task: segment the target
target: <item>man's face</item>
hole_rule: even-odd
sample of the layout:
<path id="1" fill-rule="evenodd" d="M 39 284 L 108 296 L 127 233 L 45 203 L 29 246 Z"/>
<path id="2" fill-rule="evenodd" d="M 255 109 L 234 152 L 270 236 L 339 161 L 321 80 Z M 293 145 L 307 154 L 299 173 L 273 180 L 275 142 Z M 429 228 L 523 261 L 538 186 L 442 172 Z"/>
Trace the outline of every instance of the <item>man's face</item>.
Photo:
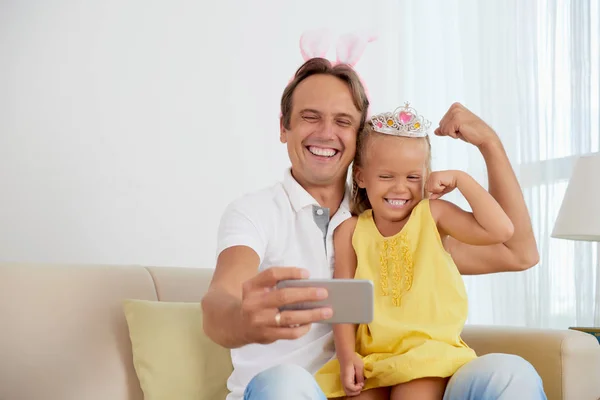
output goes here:
<path id="1" fill-rule="evenodd" d="M 355 155 L 357 133 L 361 115 L 353 103 L 351 92 L 345 83 L 336 77 L 325 75 L 313 75 L 300 83 L 295 89 L 292 100 L 292 110 L 289 129 L 281 125 L 280 139 L 282 143 L 286 143 L 294 177 L 302 186 L 326 186 L 336 184 L 346 179 L 348 168 Z"/>

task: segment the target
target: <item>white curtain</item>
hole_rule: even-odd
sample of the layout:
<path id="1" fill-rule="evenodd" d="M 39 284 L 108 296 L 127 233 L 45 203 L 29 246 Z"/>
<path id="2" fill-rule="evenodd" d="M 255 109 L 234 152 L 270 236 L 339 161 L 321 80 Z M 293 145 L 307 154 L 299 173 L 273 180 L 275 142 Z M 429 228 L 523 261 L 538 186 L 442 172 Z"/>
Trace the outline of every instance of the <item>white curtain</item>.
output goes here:
<path id="1" fill-rule="evenodd" d="M 599 148 L 599 0 L 347 0 L 287 2 L 275 1 L 166 2 L 157 0 L 138 2 L 64 0 L 52 3 L 32 2 L 0 2 L 0 52 L 4 57 L 0 73 L 0 117 L 0 185 L 5 189 L 0 200 L 0 259 L 14 261 L 125 263 L 156 265 L 213 265 L 215 234 L 220 213 L 233 198 L 272 183 L 289 163 L 285 149 L 278 141 L 278 104 L 282 89 L 302 60 L 297 39 L 305 29 L 329 27 L 338 35 L 363 27 L 376 30 L 380 39 L 368 45 L 357 69 L 369 87 L 373 111 L 388 110 L 407 101 L 436 124 L 453 101 L 460 101 L 491 124 L 504 143 L 524 189 L 541 253 L 541 264 L 527 272 L 466 277 L 471 304 L 470 322 L 565 328 L 572 325 L 600 325 L 598 251 L 595 245 L 549 238 L 575 156 Z M 486 185 L 486 175 L 480 153 L 472 146 L 445 138 L 434 138 L 434 168 L 463 168 Z M 227 116 L 224 130 L 220 128 L 221 115 Z M 449 196 L 466 208 L 459 195 Z M 327 55 L 335 60 L 334 45 Z"/>
<path id="2" fill-rule="evenodd" d="M 400 49 L 400 93 L 424 113 L 441 116 L 452 102 L 460 101 L 489 123 L 500 135 L 522 185 L 538 243 L 541 259 L 538 266 L 525 272 L 466 277 L 470 301 L 469 323 L 515 325 L 558 328 L 600 325 L 600 283 L 598 244 L 549 238 L 566 188 L 574 160 L 578 155 L 599 151 L 599 61 L 600 11 L 597 0 L 533 0 L 523 1 L 429 0 L 422 2 L 403 2 Z M 436 138 L 433 143 L 434 168 L 459 168 L 468 171 L 482 183 L 487 184 L 483 160 L 472 146 L 445 138 Z M 454 193 L 451 198 L 467 208 L 466 201 Z"/>

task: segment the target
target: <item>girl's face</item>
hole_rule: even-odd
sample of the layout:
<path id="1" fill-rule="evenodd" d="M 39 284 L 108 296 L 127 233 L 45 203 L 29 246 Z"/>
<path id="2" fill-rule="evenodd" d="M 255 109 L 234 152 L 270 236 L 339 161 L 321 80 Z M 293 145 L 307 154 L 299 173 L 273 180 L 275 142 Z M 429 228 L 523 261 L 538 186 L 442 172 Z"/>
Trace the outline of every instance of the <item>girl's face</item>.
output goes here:
<path id="1" fill-rule="evenodd" d="M 379 134 L 370 137 L 365 144 L 363 162 L 362 167 L 357 167 L 355 176 L 358 186 L 365 189 L 374 213 L 378 220 L 393 222 L 401 221 L 408 217 L 413 209 L 423 198 L 423 188 L 429 152 L 426 139 L 422 138 L 408 138 Z"/>

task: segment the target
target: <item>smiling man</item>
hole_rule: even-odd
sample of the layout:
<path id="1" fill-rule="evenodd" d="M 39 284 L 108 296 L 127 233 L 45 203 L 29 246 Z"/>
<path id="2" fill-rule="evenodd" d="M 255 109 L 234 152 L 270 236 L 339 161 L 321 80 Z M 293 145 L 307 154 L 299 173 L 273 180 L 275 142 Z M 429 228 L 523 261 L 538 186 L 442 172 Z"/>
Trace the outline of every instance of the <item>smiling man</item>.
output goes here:
<path id="1" fill-rule="evenodd" d="M 222 217 L 218 235 L 217 264 L 209 290 L 202 301 L 205 333 L 215 342 L 230 349 L 234 370 L 228 381 L 229 400 L 325 399 L 312 375 L 334 355 L 332 326 L 317 323 L 331 316 L 331 309 L 301 310 L 279 312 L 279 308 L 287 304 L 324 299 L 328 293 L 315 288 L 272 289 L 280 279 L 331 278 L 333 270 L 333 235 L 335 228 L 352 215 L 349 209 L 349 190 L 346 185 L 348 169 L 355 155 L 357 134 L 364 126 L 369 104 L 362 84 L 352 68 L 344 65 L 332 66 L 328 60 L 315 58 L 306 62 L 285 89 L 281 101 L 280 139 L 287 147 L 292 167 L 285 171 L 283 181 L 271 187 L 246 195 L 230 204 Z M 515 176 L 497 135 L 480 119 L 460 105 L 453 105 L 440 123 L 437 134 L 462 139 L 480 148 L 489 168 L 490 191 L 510 217 L 515 227 L 515 235 L 503 245 L 474 247 L 450 240 L 445 244 L 463 275 L 527 269 L 537 263 L 537 251 L 527 211 Z M 510 355 L 488 355 L 479 358 L 460 369 L 450 382 L 446 391 L 445 400 L 503 399 L 524 398 L 535 400 L 545 399 L 539 376 L 526 360 Z"/>

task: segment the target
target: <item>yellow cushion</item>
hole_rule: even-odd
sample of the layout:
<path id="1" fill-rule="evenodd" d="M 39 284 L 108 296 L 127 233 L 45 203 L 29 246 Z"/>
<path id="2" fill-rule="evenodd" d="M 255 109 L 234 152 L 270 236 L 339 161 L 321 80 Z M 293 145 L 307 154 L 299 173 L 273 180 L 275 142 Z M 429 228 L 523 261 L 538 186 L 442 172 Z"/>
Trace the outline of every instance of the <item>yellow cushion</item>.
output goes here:
<path id="1" fill-rule="evenodd" d="M 210 400 L 225 399 L 227 394 L 226 381 L 232 370 L 229 350 L 216 345 L 204 334 L 202 326 L 202 310 L 199 303 L 186 303 L 133 300 L 125 300 L 123 306 L 129 330 L 132 347 L 134 366 L 143 391 L 145 400 Z"/>

